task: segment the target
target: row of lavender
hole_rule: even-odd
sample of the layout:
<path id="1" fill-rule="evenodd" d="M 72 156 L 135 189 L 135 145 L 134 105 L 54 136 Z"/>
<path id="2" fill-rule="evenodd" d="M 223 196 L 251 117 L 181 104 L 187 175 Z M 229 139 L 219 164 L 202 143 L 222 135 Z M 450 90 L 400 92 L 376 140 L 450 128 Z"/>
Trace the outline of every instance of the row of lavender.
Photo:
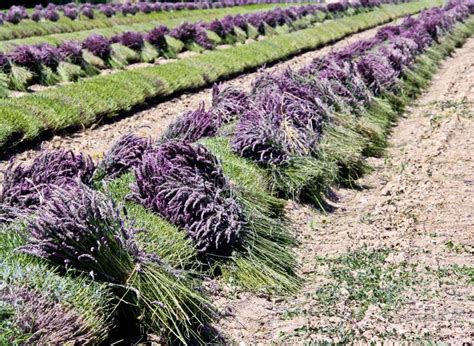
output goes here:
<path id="1" fill-rule="evenodd" d="M 234 152 L 265 165 L 286 165 L 293 157 L 318 156 L 318 144 L 323 136 L 325 127 L 330 126 L 334 112 L 344 112 L 352 114 L 363 114 L 365 109 L 369 108 L 374 99 L 388 93 L 399 93 L 402 85 L 400 78 L 414 63 L 417 57 L 439 38 L 442 33 L 450 30 L 456 22 L 467 18 L 474 10 L 474 2 L 470 0 L 460 4 L 452 2 L 442 9 L 437 8 L 423 12 L 418 18 L 408 17 L 401 25 L 384 27 L 371 39 L 356 42 L 344 49 L 330 54 L 297 71 L 289 69 L 278 75 L 267 74 L 255 80 L 251 94 L 235 91 L 219 98 L 226 101 L 224 116 L 219 112 L 215 113 L 214 106 L 208 111 L 201 108 L 193 112 L 186 113 L 169 131 L 174 138 L 186 141 L 196 141 L 202 136 L 213 136 L 223 124 L 238 120 L 232 143 Z"/>
<path id="2" fill-rule="evenodd" d="M 79 5 L 75 3 L 71 3 L 64 5 L 60 5 L 48 4 L 45 8 L 41 5 L 36 6 L 30 15 L 24 6 L 13 6 L 4 13 L 0 13 L 0 25 L 5 22 L 13 24 L 19 24 L 22 20 L 29 19 L 38 22 L 42 20 L 46 20 L 56 22 L 63 16 L 72 20 L 83 19 L 92 19 L 96 18 L 98 13 L 108 18 L 120 14 L 124 16 L 131 15 L 135 15 L 139 13 L 147 14 L 155 12 L 204 9 L 210 9 L 259 4 L 283 3 L 287 1 L 275 0 L 225 0 L 227 1 L 209 2 L 179 2 L 175 3 L 161 2 L 155 3 L 143 2 L 133 3 L 127 2 L 123 3 L 97 4 L 99 5 L 87 3 Z M 370 2 L 376 0 L 363 0 L 363 2 Z"/>
<path id="3" fill-rule="evenodd" d="M 284 25 L 290 26 L 301 18 L 308 18 L 306 26 L 328 15 L 338 15 L 345 12 L 349 8 L 347 4 L 335 3 L 327 8 L 314 5 L 308 5 L 283 9 L 277 8 L 273 10 L 243 15 L 229 16 L 206 23 L 184 23 L 173 29 L 161 25 L 146 33 L 136 32 L 127 32 L 108 38 L 94 33 L 82 42 L 74 41 L 65 42 L 58 47 L 45 43 L 37 45 L 23 45 L 17 47 L 7 54 L 0 53 L 0 71 L 9 75 L 13 73 L 16 77 L 11 88 L 24 91 L 27 85 L 36 83 L 53 84 L 58 81 L 51 73 L 57 74 L 59 68 L 63 71 L 73 71 L 76 75 L 63 77 L 68 81 L 86 71 L 92 74 L 99 72 L 94 67 L 100 68 L 123 65 L 137 61 L 152 62 L 159 56 L 174 57 L 178 53 L 169 46 L 167 35 L 184 43 L 184 47 L 190 49 L 212 49 L 218 43 L 210 38 L 211 33 L 217 35 L 218 39 L 226 43 L 244 42 L 247 37 L 255 38 L 259 35 L 266 34 L 269 29 Z M 135 56 L 128 59 L 114 56 L 112 47 L 113 43 L 118 43 L 132 50 Z M 97 59 L 85 59 L 83 53 L 84 49 L 94 55 Z M 79 68 L 65 69 L 63 62 L 74 65 Z M 18 73 L 19 68 L 27 69 L 26 73 Z M 26 80 L 21 80 L 22 75 Z M 303 26 L 301 22 L 298 28 Z M 362 7 L 356 10 L 361 11 Z"/>
<path id="4" fill-rule="evenodd" d="M 207 111 L 202 107 L 186 114 L 168 129 L 167 133 L 156 142 L 131 136 L 124 137 L 114 146 L 97 170 L 89 157 L 62 151 L 45 152 L 29 166 L 12 166 L 6 171 L 0 202 L 5 205 L 3 219 L 34 211 L 35 217 L 31 218 L 26 245 L 20 250 L 60 265 L 89 273 L 98 280 L 139 293 L 124 300 L 143 311 L 139 316 L 155 331 L 163 327 L 163 320 L 150 321 L 150 317 L 162 316 L 169 303 L 153 290 L 160 290 L 163 277 L 155 274 L 166 267 L 161 259 L 142 250 L 133 230 L 129 229 L 114 205 L 102 194 L 90 188 L 95 175 L 105 173 L 111 180 L 132 169 L 135 177 L 129 198 L 185 230 L 199 252 L 204 255 L 228 255 L 245 242 L 245 229 L 251 223 L 240 198 L 236 198 L 235 184 L 225 175 L 218 159 L 204 145 L 191 143 L 206 136 L 215 136 L 224 123 L 238 122 L 231 140 L 234 153 L 256 162 L 264 167 L 285 167 L 296 157 L 319 156 L 318 144 L 334 120 L 333 113 L 348 112 L 356 118 L 364 117 L 378 97 L 392 93 L 402 94 L 406 91 L 402 77 L 409 74 L 418 57 L 453 29 L 454 25 L 474 12 L 474 2 L 470 0 L 423 12 L 418 18 L 407 18 L 401 25 L 385 27 L 372 39 L 358 42 L 313 63 L 298 71 L 289 70 L 280 75 L 267 75 L 256 80 L 251 94 L 231 89 L 215 90 L 212 107 Z M 188 297 L 185 303 L 203 307 L 203 301 L 196 297 Z M 168 277 L 178 274 L 166 269 Z"/>

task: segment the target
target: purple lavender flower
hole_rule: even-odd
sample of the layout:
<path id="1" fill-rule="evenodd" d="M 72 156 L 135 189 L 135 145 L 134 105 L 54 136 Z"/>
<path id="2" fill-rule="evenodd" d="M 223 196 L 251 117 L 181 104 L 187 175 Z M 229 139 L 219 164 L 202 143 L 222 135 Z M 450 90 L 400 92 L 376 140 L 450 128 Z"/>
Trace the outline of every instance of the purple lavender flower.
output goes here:
<path id="1" fill-rule="evenodd" d="M 74 6 L 66 6 L 64 9 L 64 15 L 70 19 L 73 20 L 77 19 L 77 18 L 79 15 L 78 9 Z"/>
<path id="2" fill-rule="evenodd" d="M 115 15 L 116 13 L 115 9 L 111 6 L 107 4 L 104 4 L 99 6 L 99 11 L 107 17 L 109 18 Z"/>
<path id="3" fill-rule="evenodd" d="M 144 45 L 144 39 L 142 34 L 138 32 L 125 32 L 118 37 L 118 41 L 123 45 L 135 51 L 141 51 Z"/>
<path id="4" fill-rule="evenodd" d="M 155 47 L 159 49 L 165 49 L 167 46 L 165 35 L 167 35 L 169 31 L 167 27 L 163 25 L 159 25 L 161 26 L 156 27 L 149 32 L 146 36 L 146 40 L 150 43 Z"/>
<path id="5" fill-rule="evenodd" d="M 25 287 L 20 288 L 9 285 L 0 291 L 0 303 L 10 305 L 14 310 L 14 314 L 10 320 L 16 328 L 29 337 L 22 341 L 27 344 L 66 344 L 64 343 L 85 344 L 94 343 L 95 339 L 95 335 L 88 325 L 84 323 L 83 316 L 74 310 L 70 310 L 61 304 L 52 300 L 52 297 L 48 297 L 38 291 L 33 290 Z"/>
<path id="6" fill-rule="evenodd" d="M 58 12 L 54 10 L 47 10 L 45 13 L 45 19 L 55 22 L 59 20 L 60 17 Z"/>
<path id="7" fill-rule="evenodd" d="M 83 48 L 87 49 L 93 54 L 103 59 L 109 59 L 112 51 L 110 41 L 102 35 L 94 34 L 86 39 L 83 43 Z"/>
<path id="8" fill-rule="evenodd" d="M 194 142 L 204 137 L 215 135 L 221 124 L 218 118 L 211 112 L 205 110 L 204 103 L 201 103 L 199 107 L 194 111 L 188 111 L 181 115 L 174 123 L 170 124 L 161 139 L 162 141 L 179 140 L 185 142 Z"/>
<path id="9" fill-rule="evenodd" d="M 94 10 L 93 8 L 89 6 L 82 7 L 81 14 L 89 19 L 93 19 L 95 16 Z"/>
<path id="10" fill-rule="evenodd" d="M 74 41 L 69 41 L 62 43 L 59 47 L 59 49 L 63 57 L 69 61 L 74 64 L 79 64 L 79 65 L 83 63 L 82 50 L 82 46 L 80 42 Z"/>
<path id="11" fill-rule="evenodd" d="M 37 47 L 33 46 L 24 45 L 16 47 L 13 51 L 9 53 L 9 57 L 12 62 L 20 66 L 26 67 L 33 70 L 38 68 L 41 63 L 41 56 L 40 51 Z"/>
<path id="12" fill-rule="evenodd" d="M 37 217 L 29 222 L 29 237 L 27 245 L 23 246 L 21 250 L 34 256 L 46 259 L 54 263 L 93 274 L 96 279 L 118 284 L 126 283 L 135 268 L 135 263 L 155 259 L 140 250 L 134 236 L 135 231 L 126 227 L 118 208 L 102 194 L 80 184 L 64 188 L 52 185 L 49 196 L 37 210 Z"/>
<path id="13" fill-rule="evenodd" d="M 50 185 L 55 184 L 70 185 L 76 181 L 85 183 L 89 183 L 92 177 L 95 168 L 91 158 L 83 155 L 75 155 L 72 151 L 59 150 L 55 151 L 45 151 L 36 158 L 31 165 L 26 166 L 22 165 L 14 166 L 12 161 L 6 170 L 4 179 L 2 193 L 0 197 L 0 201 L 9 205 L 25 208 L 35 208 L 43 202 L 50 192 Z"/>
<path id="14" fill-rule="evenodd" d="M 146 154 L 140 166 L 135 169 L 136 182 L 132 187 L 133 193 L 132 198 L 146 207 L 158 213 L 172 223 L 183 228 L 193 241 L 198 252 L 207 255 L 230 255 L 234 248 L 240 244 L 243 217 L 239 205 L 233 197 L 216 157 L 201 145 L 194 145 L 179 143 L 168 143 L 161 146 L 156 150 Z"/>
<path id="15" fill-rule="evenodd" d="M 104 171 L 105 175 L 109 178 L 112 179 L 118 176 L 125 171 L 135 167 L 141 163 L 143 155 L 148 151 L 152 149 L 152 144 L 150 139 L 141 138 L 132 134 L 128 134 L 120 138 L 105 155 L 104 159 L 100 163 L 99 168 Z"/>
<path id="16" fill-rule="evenodd" d="M 398 76 L 397 72 L 392 67 L 388 59 L 378 54 L 370 53 L 360 58 L 360 59 L 357 63 L 357 70 L 361 75 L 365 82 L 374 93 L 377 94 L 385 90 L 389 90 L 395 83 Z"/>
<path id="17" fill-rule="evenodd" d="M 31 15 L 31 19 L 36 22 L 39 22 L 43 16 L 42 11 L 40 10 L 35 10 Z"/>
<path id="18" fill-rule="evenodd" d="M 217 84 L 214 84 L 212 92 L 212 106 L 211 111 L 219 122 L 223 124 L 239 119 L 242 114 L 250 107 L 250 100 L 248 95 L 243 91 L 230 87 L 224 88 Z"/>
<path id="19" fill-rule="evenodd" d="M 59 62 L 63 60 L 64 57 L 60 49 L 51 45 L 47 43 L 43 43 L 36 46 L 39 51 L 40 60 L 42 64 L 49 67 L 54 69 L 58 67 Z"/>
<path id="20" fill-rule="evenodd" d="M 5 20 L 13 24 L 17 24 L 23 19 L 28 18 L 28 15 L 25 8 L 22 6 L 13 6 L 12 5 L 6 14 Z"/>

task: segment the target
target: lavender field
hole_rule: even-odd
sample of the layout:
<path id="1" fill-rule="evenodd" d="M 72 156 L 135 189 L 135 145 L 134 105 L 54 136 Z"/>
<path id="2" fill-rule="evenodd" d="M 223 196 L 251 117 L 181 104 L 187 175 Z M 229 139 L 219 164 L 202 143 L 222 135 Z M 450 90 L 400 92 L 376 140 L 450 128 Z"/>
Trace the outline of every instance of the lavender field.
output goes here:
<path id="1" fill-rule="evenodd" d="M 472 157 L 474 58 L 474 0 L 355 0 L 324 3 L 241 0 L 217 2 L 74 4 L 8 8 L 0 14 L 0 344 L 179 344 L 413 342 L 469 343 L 472 339 L 472 293 L 473 276 Z"/>

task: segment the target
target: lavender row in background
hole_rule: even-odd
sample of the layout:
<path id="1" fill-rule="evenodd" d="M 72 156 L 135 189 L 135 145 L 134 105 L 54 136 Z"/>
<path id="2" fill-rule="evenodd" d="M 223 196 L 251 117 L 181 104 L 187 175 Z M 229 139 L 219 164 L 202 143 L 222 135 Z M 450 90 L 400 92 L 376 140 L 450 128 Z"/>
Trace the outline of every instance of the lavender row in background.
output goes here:
<path id="1" fill-rule="evenodd" d="M 212 9 L 257 4 L 285 3 L 289 1 L 277 0 L 228 0 L 216 2 L 190 2 L 170 3 L 166 2 L 158 3 L 143 2 L 135 3 L 131 3 L 127 2 L 122 4 L 118 3 L 102 4 L 97 5 L 88 3 L 80 5 L 73 3 L 62 5 L 49 4 L 45 7 L 38 4 L 30 15 L 24 6 L 12 6 L 9 10 L 4 13 L 0 13 L 0 24 L 6 23 L 17 24 L 26 19 L 30 19 L 36 22 L 46 20 L 56 22 L 63 16 L 72 20 L 81 19 L 94 19 L 99 14 L 109 18 L 119 14 L 124 16 L 142 13 L 146 14 L 154 12 L 205 9 Z M 311 0 L 305 1 L 305 3 L 315 2 Z"/>

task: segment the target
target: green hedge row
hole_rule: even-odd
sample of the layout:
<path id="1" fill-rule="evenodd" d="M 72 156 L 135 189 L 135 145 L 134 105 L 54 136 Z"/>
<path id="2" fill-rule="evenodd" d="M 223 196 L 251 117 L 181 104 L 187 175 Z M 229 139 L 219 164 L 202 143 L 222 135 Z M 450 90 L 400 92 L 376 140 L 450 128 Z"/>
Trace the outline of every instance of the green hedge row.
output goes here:
<path id="1" fill-rule="evenodd" d="M 139 69 L 120 72 L 110 75 L 96 77 L 18 98 L 0 100 L 0 147 L 13 146 L 19 142 L 34 139 L 44 132 L 88 126 L 104 117 L 111 118 L 122 112 L 125 112 L 148 101 L 155 101 L 160 98 L 187 90 L 199 88 L 224 78 L 319 47 L 352 34 L 390 21 L 404 15 L 416 13 L 425 8 L 441 4 L 442 0 L 424 0 L 400 5 L 386 5 L 376 11 L 332 21 L 316 27 L 288 34 L 275 36 L 262 41 L 218 51 L 212 51 L 208 53 L 171 63 Z"/>

